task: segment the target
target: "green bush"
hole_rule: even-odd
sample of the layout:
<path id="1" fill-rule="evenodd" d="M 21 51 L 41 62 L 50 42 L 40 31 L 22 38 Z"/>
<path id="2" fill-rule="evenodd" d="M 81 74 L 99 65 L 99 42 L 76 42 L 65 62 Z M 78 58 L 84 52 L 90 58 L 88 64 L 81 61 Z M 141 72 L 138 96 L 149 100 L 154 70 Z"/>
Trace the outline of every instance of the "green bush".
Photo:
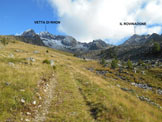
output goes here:
<path id="1" fill-rule="evenodd" d="M 0 41 L 5 47 L 8 43 L 8 42 L 6 38 L 2 38 L 4 39 L 0 40 Z"/>
<path id="2" fill-rule="evenodd" d="M 114 59 L 111 64 L 111 68 L 114 69 L 118 67 L 117 62 L 118 64 L 118 60 L 116 59 Z"/>
<path id="3" fill-rule="evenodd" d="M 161 48 L 160 49 L 160 44 L 157 42 L 155 42 L 153 48 L 153 53 L 157 53 L 160 52 Z"/>
<path id="4" fill-rule="evenodd" d="M 53 70 L 56 70 L 56 66 L 53 66 Z"/>
<path id="5" fill-rule="evenodd" d="M 106 63 L 104 58 L 102 58 L 100 62 L 100 64 L 105 65 Z"/>
<path id="6" fill-rule="evenodd" d="M 127 63 L 128 69 L 132 69 L 133 68 L 132 61 L 131 63 L 130 58 Z"/>
<path id="7" fill-rule="evenodd" d="M 44 61 L 43 59 L 43 64 L 50 64 L 50 61 L 46 59 Z"/>
<path id="8" fill-rule="evenodd" d="M 139 58 L 138 65 L 143 65 L 145 63 L 140 59 Z"/>

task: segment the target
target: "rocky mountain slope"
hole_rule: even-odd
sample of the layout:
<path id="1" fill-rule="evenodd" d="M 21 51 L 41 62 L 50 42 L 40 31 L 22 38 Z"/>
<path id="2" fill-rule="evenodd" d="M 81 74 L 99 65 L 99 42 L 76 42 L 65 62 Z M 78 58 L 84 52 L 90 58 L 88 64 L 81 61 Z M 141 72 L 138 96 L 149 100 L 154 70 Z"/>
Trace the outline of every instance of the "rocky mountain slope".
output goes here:
<path id="1" fill-rule="evenodd" d="M 25 31 L 24 32 L 21 36 L 16 36 L 16 38 L 24 42 L 37 45 L 41 46 L 45 46 L 45 44 L 44 44 L 39 36 L 40 35 L 38 35 L 33 31 L 35 30 L 30 29 Z"/>
<path id="2" fill-rule="evenodd" d="M 91 50 L 96 50 L 105 49 L 109 47 L 109 45 L 104 42 L 105 41 L 99 40 L 94 40 L 93 42 L 87 43 L 83 43 L 79 42 L 74 38 L 70 36 L 54 35 L 48 32 L 41 32 L 38 34 L 35 33 L 34 30 L 30 29 L 26 31 L 21 35 L 22 41 L 35 44 L 38 45 L 44 45 L 48 47 L 64 51 L 70 52 L 76 54 L 80 53 L 84 53 Z M 36 40 L 35 41 L 31 41 L 32 40 Z M 31 40 L 30 41 L 26 41 L 29 40 Z"/>
<path id="3" fill-rule="evenodd" d="M 153 33 L 155 34 L 149 35 L 141 35 L 143 36 L 138 35 L 134 35 L 124 43 L 118 46 L 115 46 L 104 51 L 100 54 L 99 53 L 100 57 L 105 57 L 103 58 L 110 59 L 116 57 L 120 59 L 126 60 L 131 59 L 131 60 L 148 59 L 161 59 L 162 57 L 162 50 L 155 54 L 153 51 L 154 45 L 154 43 L 158 43 L 162 49 L 162 35 L 160 35 Z"/>

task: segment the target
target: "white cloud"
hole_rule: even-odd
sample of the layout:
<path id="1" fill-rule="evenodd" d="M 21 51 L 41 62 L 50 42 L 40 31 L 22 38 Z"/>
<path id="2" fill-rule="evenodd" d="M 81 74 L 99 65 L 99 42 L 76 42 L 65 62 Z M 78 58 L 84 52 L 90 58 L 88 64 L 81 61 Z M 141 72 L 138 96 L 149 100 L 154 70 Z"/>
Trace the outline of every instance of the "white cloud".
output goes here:
<path id="1" fill-rule="evenodd" d="M 22 35 L 23 32 L 19 33 L 16 33 L 15 36 L 19 36 Z"/>
<path id="2" fill-rule="evenodd" d="M 59 26 L 59 30 L 67 34 L 75 37 L 78 41 L 87 42 L 91 41 L 94 39 L 108 39 L 114 41 L 115 43 L 121 40 L 121 39 L 131 35 L 135 32 L 132 26 L 120 26 L 119 23 L 122 22 L 134 22 L 139 21 L 146 22 L 149 24 L 162 24 L 162 0 L 48 0 L 52 6 L 53 8 L 57 8 L 58 14 L 59 18 L 60 16 L 61 23 Z M 143 29 L 141 29 L 141 33 L 152 33 L 156 32 L 160 33 L 161 31 L 161 27 L 159 26 L 154 26 L 156 27 L 149 28 L 143 27 Z"/>
<path id="3" fill-rule="evenodd" d="M 137 27 L 136 31 L 137 29 L 137 32 L 136 33 L 140 35 L 145 34 L 159 33 L 161 32 L 162 28 L 161 26 L 155 26 L 151 27 L 150 28 L 148 27 Z"/>

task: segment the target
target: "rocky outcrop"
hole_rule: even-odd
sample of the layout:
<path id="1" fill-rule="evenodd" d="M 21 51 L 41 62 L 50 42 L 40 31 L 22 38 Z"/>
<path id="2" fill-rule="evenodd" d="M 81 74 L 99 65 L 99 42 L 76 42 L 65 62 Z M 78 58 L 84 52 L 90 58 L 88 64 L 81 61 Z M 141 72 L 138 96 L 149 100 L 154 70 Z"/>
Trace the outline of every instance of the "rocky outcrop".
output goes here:
<path id="1" fill-rule="evenodd" d="M 33 29 L 28 29 L 28 30 L 24 32 L 21 36 L 16 36 L 16 38 L 24 42 L 32 44 L 41 46 L 45 46 L 43 42 L 40 38 L 38 34 L 35 33 Z"/>

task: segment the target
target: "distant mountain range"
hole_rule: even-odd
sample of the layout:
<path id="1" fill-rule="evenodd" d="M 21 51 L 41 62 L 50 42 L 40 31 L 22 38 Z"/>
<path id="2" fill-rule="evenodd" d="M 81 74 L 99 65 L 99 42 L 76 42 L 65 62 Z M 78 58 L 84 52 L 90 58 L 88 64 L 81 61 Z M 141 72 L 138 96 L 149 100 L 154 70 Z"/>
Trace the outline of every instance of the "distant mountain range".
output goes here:
<path id="1" fill-rule="evenodd" d="M 118 46 L 114 46 L 106 43 L 100 39 L 96 40 L 91 41 L 93 42 L 87 43 L 83 43 L 79 42 L 74 38 L 72 36 L 54 35 L 48 32 L 41 32 L 38 34 L 35 33 L 34 30 L 30 29 L 24 32 L 21 36 L 17 36 L 15 37 L 21 40 L 21 41 L 37 45 L 50 47 L 51 48 L 64 51 L 70 52 L 74 54 L 78 57 L 84 58 L 97 59 L 102 58 L 109 59 L 116 58 L 124 60 L 132 59 L 130 60 L 149 59 L 157 59 L 162 58 L 162 50 L 157 54 L 152 53 L 153 46 L 155 42 L 159 43 L 162 49 L 162 35 L 159 35 L 155 33 L 151 35 L 136 35 L 136 34 L 132 36 L 122 44 Z"/>
<path id="2" fill-rule="evenodd" d="M 162 49 L 162 35 L 159 35 L 155 33 L 151 35 L 134 35 L 127 40 L 122 44 L 118 46 L 115 46 L 111 48 L 105 50 L 101 52 L 98 56 L 100 57 L 104 57 L 106 59 L 110 59 L 115 57 L 119 59 L 127 60 L 129 59 L 133 60 L 137 60 L 142 59 L 142 60 L 153 59 L 161 59 L 162 57 L 162 50 L 160 50 L 157 54 L 153 53 L 153 49 L 154 45 L 155 42 L 159 44 Z"/>
<path id="3" fill-rule="evenodd" d="M 105 49 L 107 49 L 112 46 L 99 39 L 97 40 L 93 40 L 93 42 L 87 43 L 83 43 L 79 42 L 74 38 L 71 36 L 54 35 L 48 32 L 41 32 L 38 34 L 35 33 L 34 30 L 30 29 L 28 30 L 27 30 L 20 36 L 18 36 L 18 38 L 25 42 L 34 44 L 42 46 L 45 46 L 56 49 L 69 52 L 76 54 L 76 55 L 81 53 L 85 53 L 89 51 Z"/>

